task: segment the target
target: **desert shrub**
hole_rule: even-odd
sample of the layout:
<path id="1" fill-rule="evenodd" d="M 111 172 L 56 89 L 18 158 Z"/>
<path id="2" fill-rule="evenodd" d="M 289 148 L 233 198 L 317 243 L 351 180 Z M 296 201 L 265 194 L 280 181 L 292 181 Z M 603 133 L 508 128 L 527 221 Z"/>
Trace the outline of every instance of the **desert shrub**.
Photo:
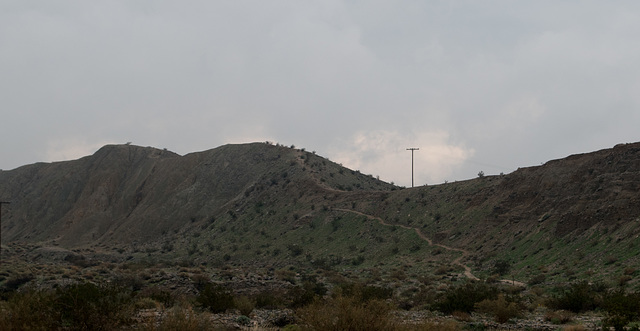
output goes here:
<path id="1" fill-rule="evenodd" d="M 577 313 L 596 309 L 602 301 L 602 297 L 604 294 L 607 287 L 600 283 L 589 284 L 587 281 L 581 281 L 559 289 L 557 294 L 550 297 L 547 301 L 547 305 L 553 309 L 562 310 L 568 310 Z"/>
<path id="2" fill-rule="evenodd" d="M 236 320 L 237 323 L 244 326 L 248 326 L 251 322 L 251 319 L 248 317 L 244 315 L 240 315 Z"/>
<path id="3" fill-rule="evenodd" d="M 372 300 L 379 300 L 390 299 L 393 294 L 393 288 L 388 288 L 376 286 L 372 286 L 364 286 L 360 291 L 360 301 L 365 302 Z"/>
<path id="4" fill-rule="evenodd" d="M 338 284 L 339 290 L 341 295 L 351 297 L 360 302 L 366 302 L 372 300 L 383 300 L 390 299 L 393 295 L 393 289 L 377 286 L 367 285 L 360 283 L 344 283 L 339 285 Z"/>
<path id="5" fill-rule="evenodd" d="M 58 318 L 58 313 L 53 308 L 54 297 L 52 292 L 28 290 L 12 294 L 8 301 L 0 302 L 0 330 L 43 330 L 56 329 Z"/>
<path id="6" fill-rule="evenodd" d="M 430 286 L 420 286 L 418 290 L 412 293 L 403 301 L 397 301 L 397 306 L 402 309 L 409 310 L 416 308 L 419 309 L 428 309 L 435 302 L 438 295 L 437 290 Z"/>
<path id="7" fill-rule="evenodd" d="M 584 326 L 579 324 L 577 325 L 570 325 L 563 328 L 563 331 L 585 331 L 588 329 Z"/>
<path id="8" fill-rule="evenodd" d="M 566 310 L 550 310 L 545 313 L 544 318 L 545 320 L 550 322 L 554 324 L 565 324 L 573 321 L 574 317 L 574 313 L 571 312 Z"/>
<path id="9" fill-rule="evenodd" d="M 611 256 L 606 257 L 605 261 L 605 265 L 609 265 L 613 264 L 618 261 L 618 258 L 615 256 L 611 255 Z"/>
<path id="10" fill-rule="evenodd" d="M 288 244 L 287 247 L 293 256 L 298 256 L 302 254 L 303 253 L 303 249 L 300 245 L 296 244 Z"/>
<path id="11" fill-rule="evenodd" d="M 318 281 L 316 277 L 312 275 L 302 275 L 302 285 L 293 287 L 289 289 L 286 296 L 288 299 L 288 306 L 291 308 L 297 308 L 302 307 L 309 304 L 314 301 L 315 298 L 324 296 L 327 292 L 327 288 L 323 283 Z"/>
<path id="12" fill-rule="evenodd" d="M 235 308 L 233 295 L 230 290 L 223 286 L 209 283 L 210 284 L 205 285 L 196 298 L 196 303 L 214 313 L 220 313 L 224 312 L 228 309 L 232 309 Z"/>
<path id="13" fill-rule="evenodd" d="M 351 261 L 352 265 L 357 266 L 357 265 L 361 265 L 365 260 L 365 257 L 363 255 L 359 255 Z"/>
<path id="14" fill-rule="evenodd" d="M 239 310 L 242 315 L 249 315 L 253 310 L 255 306 L 255 302 L 253 300 L 246 296 L 239 296 L 234 298 L 234 303 L 235 307 Z"/>
<path id="15" fill-rule="evenodd" d="M 511 267 L 511 263 L 509 261 L 505 260 L 496 260 L 493 267 L 493 272 L 501 276 L 506 274 L 510 271 Z"/>
<path id="16" fill-rule="evenodd" d="M 280 293 L 276 293 L 272 291 L 262 291 L 256 295 L 254 299 L 255 301 L 255 307 L 260 308 L 275 309 L 283 306 L 284 304 L 283 295 Z"/>
<path id="17" fill-rule="evenodd" d="M 496 322 L 501 323 L 506 323 L 509 319 L 522 316 L 523 309 L 515 302 L 509 302 L 503 294 L 499 294 L 497 298 L 493 300 L 487 299 L 484 300 L 475 304 L 475 307 L 477 311 L 488 314 L 493 315 Z"/>
<path id="18" fill-rule="evenodd" d="M 498 293 L 497 288 L 488 284 L 480 282 L 469 282 L 462 285 L 448 289 L 439 300 L 435 303 L 434 308 L 437 310 L 447 314 L 451 314 L 455 311 L 470 313 L 472 312 L 476 303 L 489 299 L 495 299 Z"/>
<path id="19" fill-rule="evenodd" d="M 603 320 L 603 325 L 607 327 L 613 327 L 616 331 L 620 330 L 624 330 L 624 327 L 631 322 L 638 320 L 640 316 L 640 293 L 625 293 L 623 289 L 617 289 L 607 294 L 603 300 L 602 307 L 606 314 L 605 318 Z"/>
<path id="20" fill-rule="evenodd" d="M 629 275 L 621 275 L 618 279 L 618 285 L 622 287 L 624 287 L 627 283 L 633 279 L 633 277 Z"/>
<path id="21" fill-rule="evenodd" d="M 85 256 L 77 254 L 69 254 L 63 259 L 73 265 L 83 268 L 89 267 L 97 265 L 96 261 L 91 261 L 86 258 Z"/>
<path id="22" fill-rule="evenodd" d="M 158 309 L 162 308 L 162 304 L 149 297 L 140 297 L 135 300 L 134 304 L 135 310 L 148 309 Z"/>
<path id="23" fill-rule="evenodd" d="M 456 311 L 452 313 L 452 317 L 457 320 L 460 321 L 467 322 L 471 322 L 472 320 L 472 318 L 470 314 L 468 313 L 457 311 Z"/>
<path id="24" fill-rule="evenodd" d="M 281 280 L 287 281 L 292 284 L 296 284 L 296 274 L 294 271 L 286 269 L 279 269 L 281 270 L 276 270 L 275 273 L 276 278 L 280 279 Z"/>
<path id="25" fill-rule="evenodd" d="M 209 277 L 205 275 L 201 274 L 196 274 L 192 276 L 191 275 L 191 280 L 195 288 L 199 291 L 200 291 L 204 290 L 207 285 L 210 285 L 211 281 Z"/>
<path id="26" fill-rule="evenodd" d="M 307 291 L 311 291 L 315 294 L 319 296 L 324 296 L 327 292 L 328 291 L 326 286 L 321 282 L 317 281 L 318 280 L 314 277 L 303 277 L 303 286 Z"/>
<path id="27" fill-rule="evenodd" d="M 414 325 L 401 325 L 396 328 L 397 331 L 429 331 L 433 330 L 444 331 L 454 331 L 463 330 L 463 329 L 458 322 L 451 320 L 446 320 L 442 321 L 427 321 Z M 465 327 L 464 330 L 474 330 L 473 325 L 470 327 Z M 479 324 L 483 327 L 485 325 Z"/>
<path id="28" fill-rule="evenodd" d="M 15 275 L 6 280 L 4 285 L 0 290 L 2 294 L 3 298 L 7 296 L 5 295 L 16 290 L 33 279 L 34 279 L 34 276 L 30 274 L 18 274 L 20 275 Z"/>
<path id="29" fill-rule="evenodd" d="M 144 287 L 145 283 L 143 279 L 138 275 L 123 274 L 116 276 L 113 282 L 115 286 L 123 289 L 127 289 L 131 291 L 140 291 Z"/>
<path id="30" fill-rule="evenodd" d="M 350 331 L 371 330 L 395 330 L 395 324 L 391 315 L 391 307 L 383 301 L 379 300 L 373 300 L 363 303 L 352 297 L 347 297 L 339 296 L 325 301 L 319 300 L 297 311 L 302 329 L 307 330 L 346 330 Z"/>
<path id="31" fill-rule="evenodd" d="M 133 305 L 133 297 L 131 292 L 121 287 L 110 285 L 95 285 L 91 283 L 79 283 L 56 289 L 55 294 L 55 300 L 53 304 L 54 310 L 60 314 L 60 319 L 62 324 L 70 329 L 87 330 L 110 330 L 114 329 L 118 326 L 128 324 L 135 313 Z"/>
<path id="32" fill-rule="evenodd" d="M 163 306 L 163 307 L 168 308 L 174 306 L 176 299 L 172 293 L 164 289 L 157 287 L 147 287 L 140 292 L 138 296 L 149 298 L 157 302 Z"/>
<path id="33" fill-rule="evenodd" d="M 216 326 L 212 324 L 208 316 L 204 313 L 195 311 L 190 307 L 176 306 L 167 312 L 165 316 L 158 323 L 153 319 L 146 322 L 142 329 L 145 330 L 162 331 L 185 330 L 199 330 L 203 331 L 212 330 L 217 330 Z"/>
<path id="34" fill-rule="evenodd" d="M 29 290 L 14 294 L 10 300 L 3 304 L 0 320 L 0 329 L 7 330 L 17 329 L 42 330 L 63 328 L 69 330 L 110 330 L 130 323 L 135 311 L 131 292 L 113 285 L 105 286 L 100 286 L 89 283 L 78 283 L 59 288 L 54 291 L 39 290 L 41 291 Z"/>
<path id="35" fill-rule="evenodd" d="M 528 281 L 527 284 L 531 286 L 540 284 L 546 281 L 546 275 L 541 273 L 531 277 Z"/>
<path id="36" fill-rule="evenodd" d="M 313 290 L 308 287 L 300 286 L 294 286 L 288 290 L 286 295 L 287 299 L 287 306 L 290 308 L 298 308 L 303 307 L 312 303 L 317 296 L 317 295 Z"/>
<path id="37" fill-rule="evenodd" d="M 434 272 L 434 274 L 438 275 L 442 275 L 446 274 L 450 271 L 450 267 L 447 265 L 441 265 L 443 266 L 439 266 Z"/>
<path id="38" fill-rule="evenodd" d="M 401 269 L 396 269 L 398 270 L 393 270 L 389 276 L 391 279 L 401 281 L 406 279 L 407 277 L 406 273 Z"/>

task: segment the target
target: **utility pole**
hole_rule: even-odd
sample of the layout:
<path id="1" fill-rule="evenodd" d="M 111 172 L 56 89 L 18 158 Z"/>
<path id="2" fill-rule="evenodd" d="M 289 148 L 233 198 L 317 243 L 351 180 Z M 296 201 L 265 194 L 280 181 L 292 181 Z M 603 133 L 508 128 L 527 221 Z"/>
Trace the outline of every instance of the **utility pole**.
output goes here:
<path id="1" fill-rule="evenodd" d="M 411 151 L 412 158 L 411 165 L 412 180 L 411 183 L 412 185 L 412 189 L 414 186 L 414 151 L 419 150 L 419 148 L 408 148 L 406 149 Z"/>
<path id="2" fill-rule="evenodd" d="M 1 228 L 2 222 L 1 224 L 2 210 L 2 205 L 5 204 L 10 204 L 10 202 L 2 201 L 0 201 L 0 262 L 1 260 Z"/>

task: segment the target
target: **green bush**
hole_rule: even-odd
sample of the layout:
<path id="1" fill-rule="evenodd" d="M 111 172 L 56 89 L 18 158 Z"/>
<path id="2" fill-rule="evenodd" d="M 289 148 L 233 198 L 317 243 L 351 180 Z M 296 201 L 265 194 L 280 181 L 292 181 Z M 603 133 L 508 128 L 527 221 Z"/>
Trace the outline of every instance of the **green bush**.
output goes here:
<path id="1" fill-rule="evenodd" d="M 239 296 L 234 298 L 234 306 L 239 310 L 242 315 L 247 315 L 247 316 L 252 312 L 255 307 L 255 301 L 246 296 Z"/>
<path id="2" fill-rule="evenodd" d="M 298 308 L 303 307 L 312 303 L 317 296 L 317 295 L 314 291 L 307 287 L 300 286 L 291 287 L 287 292 L 286 296 L 288 300 L 287 306 L 290 308 Z"/>
<path id="3" fill-rule="evenodd" d="M 166 290 L 159 287 L 148 287 L 142 290 L 138 296 L 147 297 L 161 304 L 164 308 L 168 308 L 173 307 L 176 302 L 176 299 L 172 293 Z"/>
<path id="4" fill-rule="evenodd" d="M 244 326 L 248 326 L 251 322 L 251 319 L 248 317 L 244 315 L 240 315 L 236 320 L 237 323 Z"/>
<path id="5" fill-rule="evenodd" d="M 323 283 L 319 282 L 315 276 L 310 276 L 302 275 L 302 286 L 296 286 L 289 289 L 286 295 L 287 301 L 288 301 L 287 306 L 291 308 L 299 308 L 307 305 L 313 302 L 317 298 L 324 296 L 327 292 L 327 288 Z"/>
<path id="6" fill-rule="evenodd" d="M 365 303 L 359 302 L 357 298 L 339 296 L 325 301 L 319 300 L 297 311 L 300 321 L 300 326 L 305 330 L 341 330 L 361 331 L 390 330 L 398 329 L 391 315 L 391 307 L 383 301 L 379 300 L 372 300 Z"/>
<path id="7" fill-rule="evenodd" d="M 76 330 L 111 330 L 130 323 L 135 312 L 132 293 L 118 286 L 100 286 L 89 283 L 78 283 L 59 288 L 55 290 L 29 290 L 16 293 L 6 302 L 2 306 L 2 314 L 0 314 L 0 329 L 7 330 L 44 330 L 55 329 Z"/>
<path id="8" fill-rule="evenodd" d="M 226 310 L 235 308 L 234 302 L 234 298 L 230 290 L 221 285 L 217 285 L 209 283 L 205 285 L 196 298 L 196 302 L 201 306 L 209 310 L 214 313 L 221 313 L 226 311 Z"/>
<path id="9" fill-rule="evenodd" d="M 55 329 L 58 325 L 59 313 L 53 309 L 54 296 L 52 292 L 29 290 L 13 293 L 8 300 L 4 302 L 0 302 L 0 330 L 46 330 Z"/>
<path id="10" fill-rule="evenodd" d="M 33 279 L 34 279 L 34 276 L 30 274 L 21 274 L 19 275 L 15 275 L 6 280 L 4 284 L 0 289 L 0 293 L 2 298 L 7 298 L 10 293 L 17 290 L 19 288 Z"/>
<path id="11" fill-rule="evenodd" d="M 493 272 L 501 276 L 506 274 L 510 271 L 512 266 L 510 262 L 506 260 L 496 260 L 493 267 Z"/>
<path id="12" fill-rule="evenodd" d="M 95 285 L 91 283 L 79 283 L 56 289 L 55 295 L 55 301 L 53 305 L 54 310 L 60 314 L 62 325 L 71 329 L 84 330 L 111 330 L 120 325 L 124 325 L 130 322 L 134 314 L 133 299 L 131 292 L 120 287 L 108 285 L 103 286 Z"/>
<path id="13" fill-rule="evenodd" d="M 284 306 L 283 294 L 270 291 L 262 291 L 255 296 L 255 307 L 260 308 L 272 309 L 279 308 Z"/>
<path id="14" fill-rule="evenodd" d="M 544 316 L 545 321 L 549 321 L 554 324 L 566 324 L 573 321 L 574 317 L 574 313 L 564 310 L 560 310 L 556 311 L 547 311 Z"/>
<path id="15" fill-rule="evenodd" d="M 290 244 L 286 246 L 290 251 L 293 256 L 298 256 L 302 254 L 303 253 L 303 249 L 300 245 L 296 244 Z"/>
<path id="16" fill-rule="evenodd" d="M 339 285 L 340 290 L 342 295 L 354 298 L 356 300 L 363 303 L 373 300 L 384 300 L 392 298 L 393 294 L 393 289 L 384 287 L 377 286 L 367 285 L 360 283 L 345 283 Z"/>
<path id="17" fill-rule="evenodd" d="M 495 320 L 499 323 L 503 323 L 507 322 L 511 318 L 521 317 L 523 310 L 518 303 L 514 302 L 509 302 L 503 294 L 499 294 L 497 298 L 493 300 L 486 299 L 480 302 L 475 304 L 475 308 L 480 312 L 488 314 L 493 315 Z"/>
<path id="18" fill-rule="evenodd" d="M 531 286 L 541 284 L 546 281 L 546 275 L 542 273 L 536 275 L 531 277 L 528 281 L 527 284 Z"/>
<path id="19" fill-rule="evenodd" d="M 640 293 L 625 293 L 623 289 L 618 289 L 607 294 L 604 299 L 602 305 L 603 310 L 606 312 L 606 316 L 603 321 L 603 325 L 606 327 L 614 327 L 615 331 L 624 330 L 624 327 L 631 322 L 637 321 L 640 315 Z"/>
<path id="20" fill-rule="evenodd" d="M 185 330 L 199 330 L 203 331 L 212 330 L 218 330 L 219 328 L 212 324 L 210 319 L 202 312 L 198 312 L 189 307 L 176 306 L 167 312 L 166 314 L 159 323 L 154 318 L 146 322 L 142 330 L 164 331 Z"/>
<path id="21" fill-rule="evenodd" d="M 600 283 L 589 284 L 586 280 L 569 285 L 568 287 L 558 289 L 558 292 L 546 301 L 548 306 L 557 310 L 568 310 L 577 313 L 597 309 L 601 303 L 603 295 L 606 293 L 606 286 Z"/>
<path id="22" fill-rule="evenodd" d="M 497 288 L 488 284 L 480 282 L 469 282 L 459 286 L 448 289 L 439 300 L 435 303 L 434 308 L 437 310 L 447 314 L 451 314 L 455 311 L 470 313 L 474 310 L 475 304 L 484 300 L 491 300 L 496 298 L 498 293 Z"/>

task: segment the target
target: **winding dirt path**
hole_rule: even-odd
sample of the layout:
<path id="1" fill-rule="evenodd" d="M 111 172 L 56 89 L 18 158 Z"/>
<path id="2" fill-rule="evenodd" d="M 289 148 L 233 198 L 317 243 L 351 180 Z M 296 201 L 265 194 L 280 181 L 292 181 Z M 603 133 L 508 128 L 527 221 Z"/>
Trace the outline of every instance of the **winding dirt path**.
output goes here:
<path id="1" fill-rule="evenodd" d="M 468 256 L 469 252 L 466 250 L 435 243 L 434 244 L 432 240 L 422 233 L 420 229 L 400 224 L 391 224 L 386 222 L 381 218 L 376 216 L 370 215 L 357 211 L 348 209 L 338 208 L 334 208 L 334 210 L 352 213 L 367 217 L 368 219 L 377 220 L 381 225 L 388 226 L 394 226 L 403 228 L 409 230 L 414 230 L 417 235 L 422 239 L 426 241 L 430 246 L 434 246 L 442 248 L 446 250 L 463 253 L 461 256 L 452 261 L 452 264 L 460 266 L 464 269 L 464 275 L 468 278 L 474 280 L 480 280 L 471 273 L 471 268 L 466 265 L 462 263 L 462 260 Z"/>

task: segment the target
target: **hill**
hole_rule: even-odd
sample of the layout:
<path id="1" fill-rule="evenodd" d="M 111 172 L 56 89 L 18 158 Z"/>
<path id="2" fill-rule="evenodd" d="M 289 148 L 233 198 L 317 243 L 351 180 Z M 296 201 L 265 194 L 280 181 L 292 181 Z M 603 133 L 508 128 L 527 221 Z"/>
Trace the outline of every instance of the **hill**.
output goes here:
<path id="1" fill-rule="evenodd" d="M 420 228 L 438 242 L 471 251 L 469 263 L 478 272 L 488 274 L 496 261 L 507 261 L 513 265 L 514 277 L 524 280 L 535 278 L 544 279 L 543 275 L 562 280 L 589 279 L 617 280 L 626 268 L 638 269 L 640 248 L 640 143 L 618 145 L 613 148 L 585 154 L 573 155 L 563 159 L 550 161 L 541 166 L 522 168 L 508 175 L 483 177 L 467 181 L 400 191 L 383 204 L 369 208 L 366 212 L 398 223 Z"/>
<path id="2" fill-rule="evenodd" d="M 168 151 L 129 145 L 104 146 L 93 155 L 78 160 L 48 164 L 40 163 L 0 172 L 0 196 L 13 202 L 4 216 L 3 241 L 54 242 L 66 247 L 75 247 L 98 243 L 146 242 L 155 240 L 164 233 L 180 230 L 198 220 L 233 212 L 235 204 L 246 199 L 250 192 L 269 189 L 273 194 L 290 185 L 301 191 L 323 188 L 356 190 L 383 189 L 390 190 L 392 186 L 346 169 L 314 155 L 290 148 L 266 144 L 224 145 L 208 151 L 181 156 Z"/>
<path id="3" fill-rule="evenodd" d="M 10 257 L 24 252 L 22 245 L 29 245 L 30 259 L 43 258 L 42 251 L 69 250 L 90 258 L 148 261 L 186 261 L 190 264 L 233 265 L 246 267 L 304 265 L 311 267 L 393 272 L 409 275 L 440 275 L 462 279 L 465 266 L 477 277 L 488 277 L 496 272 L 496 265 L 506 265 L 509 277 L 523 281 L 554 282 L 588 278 L 606 279 L 623 275 L 626 269 L 639 267 L 640 239 L 640 143 L 618 145 L 613 148 L 552 161 L 540 166 L 519 169 L 509 175 L 489 176 L 446 184 L 403 189 L 341 166 L 306 150 L 264 143 L 222 146 L 211 150 L 181 156 L 165 150 L 129 145 L 109 145 L 82 159 L 48 164 L 40 163 L 0 172 L 0 198 L 13 202 L 3 210 L 2 227 L 3 256 Z M 638 286 L 637 280 L 630 279 L 632 286 Z"/>

